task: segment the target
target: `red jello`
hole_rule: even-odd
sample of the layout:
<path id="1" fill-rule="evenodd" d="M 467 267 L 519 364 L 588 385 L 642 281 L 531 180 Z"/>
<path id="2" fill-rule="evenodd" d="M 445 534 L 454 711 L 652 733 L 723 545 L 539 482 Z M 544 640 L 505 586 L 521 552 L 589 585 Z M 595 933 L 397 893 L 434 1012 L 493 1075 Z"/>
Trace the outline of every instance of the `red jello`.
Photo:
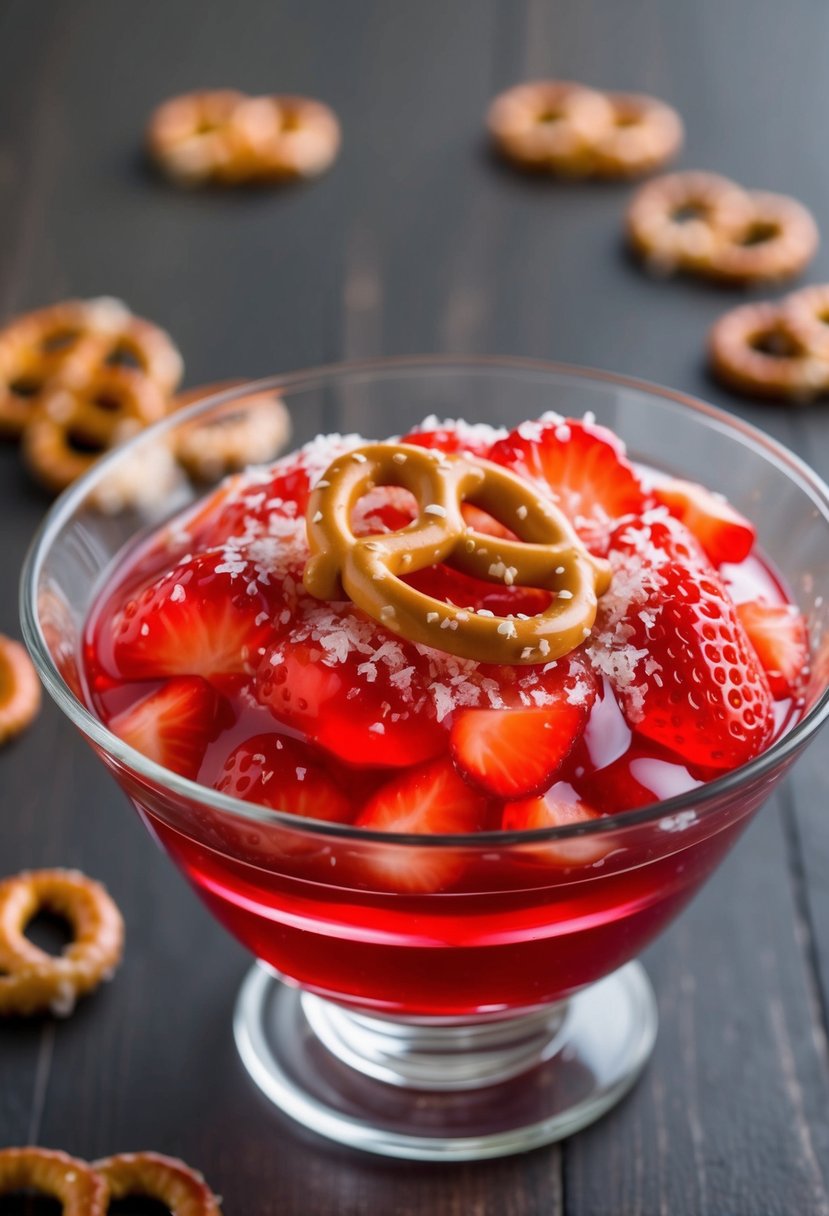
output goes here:
<path id="1" fill-rule="evenodd" d="M 308 988 L 358 1005 L 423 1014 L 454 1014 L 541 1004 L 599 977 L 636 953 L 685 900 L 729 845 L 745 818 L 718 823 L 715 808 L 697 830 L 677 832 L 677 851 L 649 848 L 647 836 L 666 826 L 644 823 L 631 856 L 631 837 L 589 828 L 613 815 L 689 791 L 753 759 L 798 718 L 808 656 L 803 622 L 768 563 L 755 551 L 753 526 L 714 494 L 631 466 L 617 437 L 592 422 L 549 417 L 504 434 L 462 424 L 427 424 L 404 441 L 500 463 L 559 504 L 592 554 L 609 560 L 613 578 L 583 645 L 556 661 L 512 667 L 458 658 L 440 649 L 400 637 L 347 602 L 319 602 L 303 589 L 308 496 L 332 459 L 362 443 L 358 436 L 321 438 L 276 465 L 237 476 L 122 560 L 101 594 L 86 628 L 83 662 L 88 702 L 117 735 L 170 770 L 263 810 L 250 819 L 179 799 L 175 827 L 144 780 L 128 777 L 136 803 L 218 916 L 260 957 Z M 551 593 L 518 585 L 497 562 L 487 582 L 439 565 L 411 575 L 411 585 L 476 614 L 522 619 L 545 609 Z M 416 517 L 412 495 L 393 486 L 370 491 L 351 521 L 358 536 L 400 530 Z M 498 834 L 476 844 L 479 833 L 529 832 L 582 823 L 586 832 L 566 840 L 511 843 Z M 477 531 L 513 538 L 508 522 L 469 506 L 467 519 Z"/>

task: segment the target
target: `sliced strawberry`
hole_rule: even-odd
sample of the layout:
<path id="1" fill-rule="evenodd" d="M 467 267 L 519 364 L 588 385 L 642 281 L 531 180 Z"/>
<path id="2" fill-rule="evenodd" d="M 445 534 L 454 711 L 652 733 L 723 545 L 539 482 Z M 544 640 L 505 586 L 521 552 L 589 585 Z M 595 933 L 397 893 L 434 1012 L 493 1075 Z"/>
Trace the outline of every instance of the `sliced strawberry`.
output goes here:
<path id="1" fill-rule="evenodd" d="M 771 697 L 766 677 L 718 575 L 690 531 L 661 508 L 636 522 L 620 525 L 610 538 L 610 557 L 614 572 L 610 592 L 602 597 L 590 647 L 593 663 L 609 677 L 629 724 L 641 734 L 681 756 L 688 764 L 719 770 L 732 769 L 756 756 L 769 741 L 773 728 Z"/>
<path id="2" fill-rule="evenodd" d="M 256 697 L 281 721 L 287 723 L 342 760 L 355 765 L 401 766 L 419 763 L 444 751 L 448 745 L 447 730 L 437 722 L 434 699 L 429 695 L 428 665 L 415 647 L 401 639 L 378 636 L 377 627 L 346 607 L 311 606 L 315 637 L 306 636 L 310 629 L 295 628 L 293 635 L 275 643 L 262 658 L 255 677 Z"/>
<path id="3" fill-rule="evenodd" d="M 774 698 L 779 700 L 798 696 L 804 685 L 809 662 L 808 634 L 804 618 L 793 605 L 771 605 L 758 601 L 749 601 L 737 605 L 737 614 L 765 672 Z"/>
<path id="4" fill-rule="evenodd" d="M 486 826 L 487 800 L 464 782 L 448 759 L 440 759 L 424 766 L 412 769 L 382 787 L 365 805 L 357 820 L 357 826 L 391 833 L 421 835 L 474 833 Z M 460 852 L 447 847 L 418 848 L 402 844 L 379 845 L 374 843 L 365 846 L 365 862 L 373 877 L 385 887 L 401 891 L 418 892 L 438 890 L 451 882 L 464 866 Z"/>
<path id="5" fill-rule="evenodd" d="M 578 783 L 579 790 L 591 804 L 606 815 L 643 807 L 692 790 L 703 783 L 667 751 L 662 757 L 650 742 L 638 742 L 601 770 L 587 770 Z"/>
<path id="6" fill-rule="evenodd" d="M 490 449 L 489 459 L 510 469 L 539 486 L 558 503 L 585 542 L 594 552 L 602 553 L 606 550 L 607 536 L 615 520 L 628 514 L 641 512 L 647 502 L 637 474 L 626 457 L 622 443 L 612 432 L 601 426 L 585 421 L 559 419 L 522 424 Z"/>
<path id="7" fill-rule="evenodd" d="M 415 519 L 417 514 L 417 504 L 413 495 L 402 486 L 375 486 L 357 502 L 352 515 L 351 525 L 355 536 L 364 536 L 398 531 L 403 529 Z"/>
<path id="8" fill-rule="evenodd" d="M 439 565 L 426 568 L 405 578 L 405 582 L 416 589 L 436 599 L 451 603 L 459 607 L 487 610 L 499 616 L 522 613 L 531 616 L 544 611 L 551 601 L 550 593 L 540 589 L 506 585 L 502 582 L 494 582 L 478 579 L 444 565 Z"/>
<path id="9" fill-rule="evenodd" d="M 655 488 L 654 497 L 685 525 L 695 537 L 712 563 L 718 566 L 724 563 L 740 563 L 749 555 L 755 543 L 756 533 L 754 526 L 723 497 L 698 484 L 680 480 L 673 480 Z"/>
<path id="10" fill-rule="evenodd" d="M 256 736 L 237 746 L 227 758 L 222 773 L 213 785 L 222 793 L 278 811 L 303 817 L 334 822 L 348 822 L 353 818 L 351 803 L 342 788 L 318 764 L 310 749 L 297 740 L 273 733 Z"/>
<path id="11" fill-rule="evenodd" d="M 200 675 L 208 679 L 245 673 L 258 661 L 258 652 L 274 635 L 272 618 L 280 603 L 268 575 L 256 558 L 240 551 L 229 557 L 225 551 L 211 551 L 183 560 L 125 604 L 113 619 L 112 660 L 119 675 L 132 680 L 174 675 Z"/>
<path id="12" fill-rule="evenodd" d="M 586 716 L 582 708 L 564 701 L 544 709 L 510 709 L 502 710 L 468 709 L 455 715 L 450 738 L 452 754 L 463 775 L 492 795 L 505 799 L 521 798 L 545 789 L 566 758 L 582 728 Z"/>
<path id="13" fill-rule="evenodd" d="M 115 716 L 109 723 L 110 730 L 135 749 L 164 767 L 191 779 L 197 778 L 208 744 L 216 735 L 223 706 L 222 700 L 209 683 L 198 677 L 180 677 L 169 680 L 158 689 Z"/>
<path id="14" fill-rule="evenodd" d="M 485 424 L 471 424 L 461 420 L 447 420 L 442 423 L 432 417 L 401 438 L 400 442 L 430 448 L 439 449 L 446 453 L 487 457 L 493 444 L 504 436 L 504 431 Z"/>
<path id="15" fill-rule="evenodd" d="M 505 831 L 528 831 L 569 826 L 593 821 L 603 817 L 579 797 L 571 785 L 559 781 L 544 796 L 511 803 L 504 808 L 502 826 Z M 591 864 L 607 853 L 609 846 L 599 834 L 570 839 L 526 846 L 532 860 L 566 867 Z"/>

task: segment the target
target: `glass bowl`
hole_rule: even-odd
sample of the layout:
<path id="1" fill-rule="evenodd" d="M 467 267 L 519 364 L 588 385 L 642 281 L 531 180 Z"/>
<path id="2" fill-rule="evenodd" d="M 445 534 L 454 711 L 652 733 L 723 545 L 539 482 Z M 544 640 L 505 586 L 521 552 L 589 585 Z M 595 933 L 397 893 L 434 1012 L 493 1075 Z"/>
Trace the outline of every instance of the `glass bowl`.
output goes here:
<path id="1" fill-rule="evenodd" d="M 657 1019 L 653 992 L 635 956 L 674 918 L 721 859 L 829 712 L 827 641 L 829 602 L 829 490 L 801 461 L 762 433 L 702 403 L 667 390 L 600 373 L 508 359 L 416 358 L 336 367 L 267 380 L 217 393 L 144 432 L 103 460 L 55 504 L 32 548 L 21 579 L 24 636 L 48 690 L 108 766 L 150 830 L 215 914 L 258 959 L 238 998 L 234 1032 L 242 1060 L 257 1085 L 285 1112 L 322 1135 L 377 1153 L 424 1159 L 464 1159 L 518 1152 L 572 1133 L 602 1114 L 633 1084 L 653 1048 Z M 295 817 L 251 805 L 174 775 L 130 748 L 88 710 L 79 654 L 83 626 L 99 589 L 124 549 L 206 491 L 170 464 L 169 443 L 186 428 L 248 415 L 270 394 L 280 396 L 291 413 L 297 445 L 322 432 L 358 432 L 372 439 L 403 432 L 430 414 L 509 426 L 552 409 L 575 417 L 589 411 L 623 438 L 634 460 L 722 492 L 757 526 L 759 542 L 807 616 L 816 659 L 806 711 L 798 723 L 751 763 L 706 785 L 637 810 L 573 826 L 523 833 L 491 832 L 469 837 L 392 835 Z M 163 492 L 140 470 L 167 469 Z M 400 880 L 414 871 L 433 876 L 418 888 Z"/>

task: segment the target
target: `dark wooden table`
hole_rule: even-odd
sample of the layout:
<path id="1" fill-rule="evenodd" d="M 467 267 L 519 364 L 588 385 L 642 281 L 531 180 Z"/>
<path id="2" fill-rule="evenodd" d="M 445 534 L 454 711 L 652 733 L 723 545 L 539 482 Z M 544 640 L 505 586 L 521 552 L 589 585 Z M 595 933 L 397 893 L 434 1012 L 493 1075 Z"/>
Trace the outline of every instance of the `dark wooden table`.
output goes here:
<path id="1" fill-rule="evenodd" d="M 481 116 L 492 93 L 519 79 L 544 73 L 652 92 L 676 104 L 688 123 L 684 164 L 725 171 L 746 184 L 794 193 L 815 210 L 828 241 L 809 278 L 829 279 L 829 167 L 825 131 L 829 102 L 829 6 L 816 0 L 579 0 L 233 0 L 141 0 L 6 0 L 0 7 L 0 315 L 6 316 L 71 295 L 114 294 L 170 329 L 186 355 L 188 383 L 276 372 L 364 355 L 442 351 L 528 354 L 613 369 L 692 391 L 764 427 L 829 474 L 827 406 L 795 411 L 737 401 L 708 381 L 702 356 L 705 329 L 734 296 L 690 282 L 648 280 L 621 251 L 620 220 L 629 188 L 526 180 L 493 163 L 482 144 Z M 213 921 L 148 838 L 110 778 L 51 703 L 31 732 L 0 755 L 0 874 L 38 865 L 76 865 L 106 881 L 126 913 L 130 945 L 118 979 L 63 1023 L 33 1021 L 0 1027 L 0 1146 L 38 1142 L 89 1157 L 127 1148 L 154 1147 L 198 1163 L 224 1197 L 227 1216 L 362 1214 L 737 1216 L 829 1214 L 829 868 L 829 799 L 825 736 L 811 750 L 698 900 L 647 955 L 663 1018 L 655 1057 L 638 1089 L 604 1121 L 564 1145 L 489 1164 L 438 1167 L 396 1163 L 344 1151 L 299 1130 L 265 1104 L 242 1070 L 229 1033 L 232 1003 L 249 958 Z M 180 193 L 148 175 L 139 156 L 142 124 L 160 98 L 194 87 L 229 84 L 251 91 L 304 91 L 332 103 L 344 123 L 344 148 L 331 174 L 306 189 L 248 194 Z M 0 630 L 17 633 L 16 582 L 24 551 L 47 504 L 21 470 L 14 450 L 0 450 Z"/>

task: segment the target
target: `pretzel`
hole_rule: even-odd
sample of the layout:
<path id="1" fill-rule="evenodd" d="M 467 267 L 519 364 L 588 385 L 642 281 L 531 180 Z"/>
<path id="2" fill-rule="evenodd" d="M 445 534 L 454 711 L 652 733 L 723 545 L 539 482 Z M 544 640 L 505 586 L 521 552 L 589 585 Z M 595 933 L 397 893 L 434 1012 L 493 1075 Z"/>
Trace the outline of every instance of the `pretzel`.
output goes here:
<path id="1" fill-rule="evenodd" d="M 804 341 L 803 336 L 790 327 L 786 301 L 783 305 L 767 302 L 759 302 L 732 309 L 715 323 L 709 336 L 709 347 L 712 369 L 721 381 L 741 392 L 768 397 L 807 401 L 829 390 L 829 361 L 813 352 Z"/>
<path id="2" fill-rule="evenodd" d="M 594 149 L 598 141 L 614 127 L 614 110 L 611 102 L 601 93 L 576 83 L 550 80 L 519 84 L 496 97 L 488 112 L 487 125 L 494 143 L 503 155 L 521 167 L 551 171 L 570 176 L 588 176 L 594 169 Z"/>
<path id="3" fill-rule="evenodd" d="M 291 431 L 290 417 L 281 399 L 272 392 L 255 392 L 228 402 L 217 416 L 187 424 L 174 438 L 177 459 L 195 480 L 213 482 L 228 473 L 241 470 L 249 465 L 263 463 L 273 460 L 286 443 Z M 181 409 L 213 394 L 235 387 L 239 382 L 225 381 L 192 389 L 177 395 L 174 401 L 174 409 Z"/>
<path id="4" fill-rule="evenodd" d="M 58 1016 L 70 1013 L 77 997 L 88 993 L 112 975 L 122 956 L 124 929 L 120 912 L 103 887 L 76 871 L 57 869 L 25 872 L 0 882 L 0 1014 L 29 1014 L 49 1010 Z M 30 920 L 42 909 L 48 909 L 66 918 L 72 927 L 74 938 L 58 957 L 39 949 L 25 935 L 25 929 Z"/>
<path id="5" fill-rule="evenodd" d="M 77 384 L 102 369 L 109 367 L 114 371 L 124 364 L 133 365 L 167 394 L 175 387 L 182 373 L 181 356 L 167 335 L 160 328 L 131 314 L 124 304 L 114 299 L 100 298 L 87 301 L 73 300 L 21 316 L 0 331 L 0 434 L 16 437 L 22 434 L 36 410 L 56 380 Z"/>
<path id="6" fill-rule="evenodd" d="M 737 232 L 723 232 L 721 241 L 704 268 L 707 276 L 730 283 L 758 283 L 779 281 L 798 275 L 812 259 L 819 245 L 819 233 L 813 216 L 802 204 L 789 197 L 757 191 L 747 194 L 753 211 Z"/>
<path id="7" fill-rule="evenodd" d="M 656 178 L 639 188 L 629 204 L 626 219 L 628 237 L 632 246 L 654 271 L 665 273 L 680 269 L 705 273 L 725 237 L 737 240 L 747 229 L 755 214 L 749 194 L 726 178 L 709 172 L 687 171 Z"/>
<path id="8" fill-rule="evenodd" d="M 684 138 L 683 124 L 677 112 L 662 101 L 644 95 L 617 93 L 609 93 L 607 97 L 613 109 L 613 127 L 595 141 L 593 173 L 597 176 L 612 178 L 624 178 L 642 175 L 667 163 L 678 153 Z"/>
<path id="9" fill-rule="evenodd" d="M 201 1174 L 193 1170 L 180 1160 L 150 1152 L 120 1154 L 95 1162 L 92 1167 L 108 1187 L 110 1200 L 118 1200 L 135 1194 L 158 1200 L 175 1216 L 221 1216 L 219 1201 L 209 1188 Z"/>
<path id="10" fill-rule="evenodd" d="M 133 371 L 103 367 L 77 385 L 62 384 L 47 392 L 23 435 L 23 455 L 27 465 L 41 483 L 50 491 L 59 492 L 88 471 L 101 455 L 165 415 L 167 411 L 167 398 L 153 380 Z"/>
<path id="11" fill-rule="evenodd" d="M 264 181 L 316 177 L 329 167 L 336 157 L 341 141 L 340 127 L 334 112 L 321 102 L 304 97 L 282 95 L 244 99 L 233 114 L 233 125 L 236 137 L 251 165 L 251 179 Z"/>
<path id="12" fill-rule="evenodd" d="M 307 517 L 310 556 L 303 575 L 307 592 L 322 600 L 350 599 L 360 608 L 391 631 L 411 641 L 466 658 L 501 664 L 533 664 L 550 662 L 570 652 L 587 638 L 596 615 L 597 598 L 610 584 L 610 565 L 589 555 L 564 514 L 517 475 L 488 461 L 446 455 L 438 450 L 405 444 L 374 443 L 348 453 L 334 461 L 310 495 Z M 553 593 L 549 607 L 533 617 L 498 617 L 438 600 L 407 585 L 398 577 L 443 562 L 480 579 L 543 588 Z M 403 486 L 419 502 L 418 518 L 400 531 L 356 537 L 351 528 L 352 513 L 360 498 L 375 485 Z M 507 523 L 520 540 L 493 537 L 467 526 L 460 511 L 465 500 Z"/>
<path id="13" fill-rule="evenodd" d="M 174 181 L 190 185 L 205 183 L 240 184 L 310 177 L 321 173 L 334 161 L 340 145 L 340 126 L 332 110 L 317 100 L 294 96 L 248 97 L 234 89 L 196 92 L 173 98 L 160 105 L 151 117 L 146 138 L 148 151 L 160 168 Z"/>
<path id="14" fill-rule="evenodd" d="M 62 1204 L 63 1216 L 106 1216 L 108 1208 L 107 1185 L 103 1178 L 85 1163 L 62 1152 L 33 1147 L 0 1149 L 0 1195 L 30 1188 L 59 1200 Z"/>
<path id="15" fill-rule="evenodd" d="M 24 647 L 10 638 L 0 635 L 0 745 L 24 730 L 36 716 L 41 704 L 41 690 L 35 669 Z"/>
<path id="16" fill-rule="evenodd" d="M 244 95 L 235 89 L 193 92 L 167 100 L 152 113 L 146 133 L 146 141 L 148 152 L 160 169 L 177 183 L 192 185 L 212 181 L 230 183 L 244 179 L 248 171 L 243 152 L 238 143 L 231 119 Z"/>
<path id="17" fill-rule="evenodd" d="M 814 284 L 791 294 L 784 299 L 781 306 L 785 325 L 793 340 L 818 358 L 829 359 L 829 284 Z"/>

